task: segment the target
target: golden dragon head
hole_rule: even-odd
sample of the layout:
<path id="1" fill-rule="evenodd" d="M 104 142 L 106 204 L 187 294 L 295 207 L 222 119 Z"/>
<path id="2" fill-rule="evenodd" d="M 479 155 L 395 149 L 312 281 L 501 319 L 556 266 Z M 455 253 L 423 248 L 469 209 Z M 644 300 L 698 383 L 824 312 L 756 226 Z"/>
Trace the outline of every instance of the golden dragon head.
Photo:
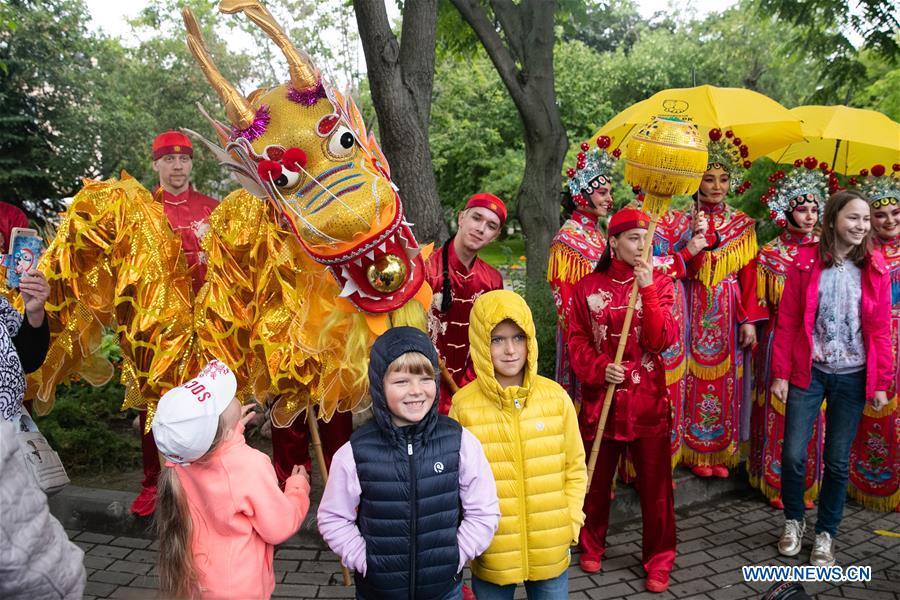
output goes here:
<path id="1" fill-rule="evenodd" d="M 364 313 L 386 313 L 401 307 L 418 293 L 424 281 L 424 265 L 419 246 L 405 218 L 396 188 L 391 181 L 389 167 L 373 135 L 367 133 L 360 113 L 350 96 L 341 94 L 325 82 L 308 56 L 293 46 L 267 9 L 256 0 L 221 0 L 221 13 L 243 13 L 265 32 L 279 48 L 289 64 L 290 81 L 273 88 L 257 90 L 246 98 L 221 75 L 212 61 L 194 17 L 188 8 L 182 10 L 189 48 L 224 105 L 230 127 L 211 119 L 225 150 L 208 142 L 223 164 L 232 169 L 240 184 L 254 195 L 270 200 L 289 224 L 308 253 L 332 273 L 341 289 L 340 295 Z"/>

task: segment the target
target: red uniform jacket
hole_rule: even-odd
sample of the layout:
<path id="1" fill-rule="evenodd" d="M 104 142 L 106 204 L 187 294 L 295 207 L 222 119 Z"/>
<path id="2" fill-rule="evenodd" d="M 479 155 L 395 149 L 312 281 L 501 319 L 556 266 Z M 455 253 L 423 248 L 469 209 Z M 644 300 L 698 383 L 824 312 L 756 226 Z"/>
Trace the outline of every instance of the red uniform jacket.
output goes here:
<path id="1" fill-rule="evenodd" d="M 157 187 L 157 193 L 162 193 L 161 197 L 164 204 L 164 211 L 168 221 L 174 232 L 180 236 L 182 243 L 182 247 L 193 281 L 193 289 L 196 294 L 205 281 L 206 267 L 206 257 L 200 246 L 200 241 L 209 229 L 209 216 L 218 204 L 216 200 L 196 191 L 193 186 L 189 186 L 187 190 L 176 196 Z"/>
<path id="2" fill-rule="evenodd" d="M 640 289 L 622 364 L 626 371 L 625 381 L 617 386 L 604 433 L 604 437 L 626 442 L 639 437 L 667 437 L 669 433 L 669 413 L 664 370 L 660 354 L 677 341 L 678 327 L 673 315 L 674 291 L 671 277 L 654 270 L 654 284 Z M 605 372 L 607 365 L 614 361 L 634 279 L 632 267 L 614 257 L 608 270 L 588 275 L 575 285 L 568 342 L 572 365 L 583 386 L 583 397 L 579 422 L 584 440 L 593 440 L 606 392 Z"/>

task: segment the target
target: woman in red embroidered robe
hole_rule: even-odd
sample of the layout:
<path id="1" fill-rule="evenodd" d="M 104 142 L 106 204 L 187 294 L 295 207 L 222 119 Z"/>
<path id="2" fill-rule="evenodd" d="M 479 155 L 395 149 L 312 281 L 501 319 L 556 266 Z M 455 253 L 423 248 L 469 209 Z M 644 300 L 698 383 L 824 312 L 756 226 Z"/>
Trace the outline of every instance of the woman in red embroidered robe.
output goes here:
<path id="1" fill-rule="evenodd" d="M 583 387 L 583 399 L 578 421 L 587 451 L 592 447 L 608 384 L 617 385 L 608 417 L 593 481 L 585 499 L 586 522 L 581 532 L 581 568 L 587 572 L 600 571 L 608 524 L 610 501 L 609 489 L 620 458 L 628 447 L 635 465 L 643 522 L 643 565 L 647 575 L 646 586 L 649 591 L 661 592 L 666 589 L 675 557 L 675 521 L 669 446 L 670 421 L 661 353 L 677 341 L 678 328 L 672 313 L 674 299 L 672 278 L 667 274 L 656 272 L 640 258 L 649 222 L 647 215 L 637 209 L 627 208 L 616 213 L 609 222 L 609 245 L 594 272 L 581 280 L 574 288 L 568 343 L 570 354 L 579 358 L 572 364 Z M 621 365 L 613 362 L 635 279 L 640 290 Z"/>
<path id="2" fill-rule="evenodd" d="M 756 347 L 754 367 L 755 378 L 752 398 L 745 399 L 752 403 L 750 427 L 750 446 L 747 465 L 751 484 L 762 492 L 775 508 L 784 509 L 781 499 L 781 453 L 785 422 L 785 404 L 769 392 L 771 384 L 770 367 L 777 309 L 783 290 L 787 271 L 801 247 L 817 245 L 818 237 L 814 232 L 828 192 L 828 177 L 811 162 L 804 167 L 800 163 L 787 177 L 780 169 L 768 178 L 776 185 L 761 199 L 769 206 L 771 219 L 784 229 L 783 233 L 760 249 L 757 259 L 757 290 L 759 299 L 768 305 L 769 318 L 761 332 L 760 344 Z M 807 449 L 805 500 L 808 508 L 812 508 L 812 502 L 818 494 L 823 474 L 824 409 L 814 424 L 814 430 Z"/>
<path id="3" fill-rule="evenodd" d="M 765 307 L 757 299 L 755 257 L 758 251 L 754 220 L 742 212 L 726 205 L 729 190 L 744 192 L 747 184 L 733 185 L 747 149 L 728 131 L 725 142 L 719 130 L 712 130 L 710 134 L 709 163 L 697 193 L 697 212 L 705 214 L 709 222 L 708 247 L 688 286 L 689 358 L 686 380 L 683 462 L 698 476 L 728 477 L 728 468 L 739 464 L 742 437 L 749 434 L 749 404 L 744 416 L 744 363 L 746 351 L 756 342 L 756 323 L 767 318 Z"/>
<path id="4" fill-rule="evenodd" d="M 576 406 L 580 405 L 580 389 L 570 364 L 566 343 L 567 322 L 571 304 L 571 295 L 575 284 L 582 278 L 593 271 L 606 246 L 605 238 L 599 228 L 599 220 L 607 216 L 613 205 L 610 174 L 616 160 L 605 151 L 609 144 L 609 138 L 602 136 L 596 141 L 599 148 L 591 150 L 586 142 L 582 143 L 576 167 L 568 169 L 568 185 L 572 211 L 570 216 L 553 239 L 549 250 L 548 278 L 554 298 L 558 317 L 557 326 L 556 380 L 569 394 Z"/>
<path id="5" fill-rule="evenodd" d="M 848 494 L 867 508 L 882 511 L 900 511 L 900 406 L 898 402 L 898 383 L 900 379 L 900 358 L 897 353 L 900 342 L 900 180 L 884 175 L 883 167 L 876 165 L 871 170 L 874 180 L 863 189 L 870 202 L 875 247 L 881 251 L 890 274 L 891 284 L 891 328 L 893 384 L 888 391 L 888 405 L 878 410 L 866 404 L 856 437 L 851 448 Z"/>

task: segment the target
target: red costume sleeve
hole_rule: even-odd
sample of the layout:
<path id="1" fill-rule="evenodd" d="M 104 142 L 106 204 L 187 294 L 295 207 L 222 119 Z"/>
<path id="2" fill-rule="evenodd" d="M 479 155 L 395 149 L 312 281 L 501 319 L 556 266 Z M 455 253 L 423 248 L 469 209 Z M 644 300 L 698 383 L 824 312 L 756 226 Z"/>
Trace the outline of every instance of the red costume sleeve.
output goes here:
<path id="1" fill-rule="evenodd" d="M 572 299 L 572 295 L 574 287 L 571 283 L 566 282 L 560 279 L 553 279 L 550 284 L 554 297 L 558 302 L 557 308 L 558 320 L 563 330 L 566 331 L 568 326 L 569 315 Z"/>
<path id="2" fill-rule="evenodd" d="M 605 371 L 607 366 L 613 359 L 605 353 L 598 351 L 595 344 L 590 312 L 587 303 L 587 296 L 591 288 L 587 284 L 593 279 L 589 276 L 582 279 L 573 289 L 571 308 L 569 315 L 569 326 L 567 342 L 570 356 L 578 358 L 570 363 L 580 382 L 590 385 L 600 385 L 605 384 Z"/>
<path id="3" fill-rule="evenodd" d="M 803 327 L 804 317 L 802 295 L 805 294 L 807 279 L 799 269 L 791 267 L 788 271 L 782 296 L 779 305 L 774 338 L 772 346 L 771 374 L 773 379 L 780 379 L 789 380 L 792 370 L 792 357 L 795 341 L 799 336 L 804 334 Z"/>
<path id="4" fill-rule="evenodd" d="M 673 313 L 674 299 L 674 287 L 670 278 L 663 276 L 656 276 L 652 285 L 639 289 L 642 301 L 641 346 L 647 351 L 658 355 L 677 341 L 678 329 Z"/>
<path id="5" fill-rule="evenodd" d="M 769 317 L 767 308 L 757 295 L 757 260 L 753 259 L 738 271 L 738 280 L 740 287 L 740 303 L 739 320 L 740 324 L 751 323 L 765 320 Z"/>

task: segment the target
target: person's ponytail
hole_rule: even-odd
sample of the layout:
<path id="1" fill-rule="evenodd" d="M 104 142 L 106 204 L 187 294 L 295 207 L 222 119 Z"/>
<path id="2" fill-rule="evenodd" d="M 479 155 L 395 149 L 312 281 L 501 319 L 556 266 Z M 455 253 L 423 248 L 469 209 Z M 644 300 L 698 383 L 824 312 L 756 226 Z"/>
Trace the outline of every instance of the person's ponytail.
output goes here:
<path id="1" fill-rule="evenodd" d="M 199 596 L 199 585 L 193 562 L 193 554 L 191 546 L 192 524 L 186 498 L 174 468 L 164 467 L 159 478 L 155 516 L 157 533 L 160 546 L 159 561 L 160 590 L 163 597 L 182 598 L 193 598 Z"/>

